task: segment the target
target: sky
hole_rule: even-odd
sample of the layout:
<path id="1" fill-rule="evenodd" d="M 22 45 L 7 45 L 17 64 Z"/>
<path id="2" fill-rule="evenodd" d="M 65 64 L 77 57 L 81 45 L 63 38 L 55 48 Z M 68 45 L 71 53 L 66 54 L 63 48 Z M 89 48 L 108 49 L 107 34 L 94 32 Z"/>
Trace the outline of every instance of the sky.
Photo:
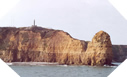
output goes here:
<path id="1" fill-rule="evenodd" d="M 110 35 L 112 43 L 113 44 L 124 45 L 126 44 L 127 46 L 127 22 L 127 18 L 123 16 L 126 14 L 119 11 L 122 9 L 120 8 L 117 9 L 116 6 L 120 6 L 123 4 L 119 4 L 119 2 L 112 4 L 113 1 L 113 3 L 117 1 L 119 0 L 116 0 L 72 0 L 11 0 L 12 2 L 7 1 L 5 0 L 5 2 L 0 4 L 0 27 L 28 27 L 32 25 L 33 25 L 33 21 L 35 18 L 36 24 L 37 25 L 43 27 L 57 29 L 62 30 L 69 33 L 72 37 L 78 39 L 87 41 L 91 41 L 94 35 L 101 30 L 105 31 L 106 32 Z"/>

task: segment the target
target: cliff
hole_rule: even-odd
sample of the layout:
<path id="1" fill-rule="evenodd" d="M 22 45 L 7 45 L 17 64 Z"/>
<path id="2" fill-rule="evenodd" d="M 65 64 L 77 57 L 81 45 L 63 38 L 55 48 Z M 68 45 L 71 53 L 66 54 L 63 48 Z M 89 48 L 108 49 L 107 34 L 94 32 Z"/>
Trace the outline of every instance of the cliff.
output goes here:
<path id="1" fill-rule="evenodd" d="M 123 62 L 127 57 L 127 45 L 114 45 L 112 46 L 113 56 L 113 61 L 116 62 Z"/>
<path id="2" fill-rule="evenodd" d="M 69 64 L 82 65 L 82 64 L 89 65 L 102 65 L 106 64 L 110 65 L 112 60 L 112 45 L 110 39 L 110 37 L 106 32 L 102 31 L 98 32 L 94 37 L 90 43 L 84 41 L 75 39 L 71 37 L 68 33 L 65 32 L 60 30 L 48 29 L 34 26 L 34 27 L 15 28 L 6 27 L 0 28 L 0 58 L 1 58 L 6 62 L 47 62 L 57 62 L 60 64 L 66 64 L 71 65 Z"/>
<path id="3" fill-rule="evenodd" d="M 22 62 L 34 61 L 41 62 L 58 62 L 66 64 L 73 64 L 73 63 L 75 59 L 75 63 L 80 63 L 79 56 L 78 54 L 82 53 L 80 52 L 85 52 L 86 46 L 87 48 L 87 43 L 84 41 L 77 40 L 73 38 L 67 33 L 63 31 L 57 30 L 49 29 L 38 27 L 31 27 L 29 28 L 25 27 L 23 28 L 0 28 L 0 56 L 4 61 L 9 62 L 17 62 L 15 61 Z M 73 60 L 70 59 L 73 58 Z M 72 57 L 75 56 L 74 58 Z"/>
<path id="4" fill-rule="evenodd" d="M 96 65 L 104 65 L 105 64 L 110 65 L 112 61 L 112 55 L 113 57 L 112 52 L 112 45 L 110 40 L 110 36 L 105 32 L 103 31 L 99 31 L 101 32 L 96 33 L 91 42 L 88 43 L 88 46 L 86 51 L 84 55 L 85 55 L 84 58 L 85 61 L 83 62 L 86 64 L 93 65 L 91 66 Z"/>

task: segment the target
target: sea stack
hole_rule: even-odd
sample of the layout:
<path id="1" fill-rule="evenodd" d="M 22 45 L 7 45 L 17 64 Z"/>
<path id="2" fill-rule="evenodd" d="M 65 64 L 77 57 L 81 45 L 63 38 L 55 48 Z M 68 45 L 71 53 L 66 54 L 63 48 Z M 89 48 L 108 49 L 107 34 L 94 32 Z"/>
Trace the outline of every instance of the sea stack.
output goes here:
<path id="1" fill-rule="evenodd" d="M 110 65 L 111 64 L 113 55 L 112 54 L 112 46 L 111 42 L 110 37 L 106 32 L 102 31 L 101 31 L 97 33 L 96 33 L 91 42 L 88 43 L 88 46 L 84 56 L 84 61 L 85 59 L 84 64 L 89 65 L 93 65 L 91 66 L 98 65 L 102 66 L 106 64 L 106 65 Z"/>

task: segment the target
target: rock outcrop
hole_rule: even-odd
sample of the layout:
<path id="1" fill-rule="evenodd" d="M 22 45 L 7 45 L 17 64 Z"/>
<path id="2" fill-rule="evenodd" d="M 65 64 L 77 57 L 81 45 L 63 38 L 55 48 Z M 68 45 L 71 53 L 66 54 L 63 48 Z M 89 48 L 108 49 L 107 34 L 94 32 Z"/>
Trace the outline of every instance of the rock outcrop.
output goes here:
<path id="1" fill-rule="evenodd" d="M 27 27 L 21 28 L 11 28 L 3 27 L 5 28 L 0 28 L 0 58 L 1 58 L 6 62 L 31 62 L 29 61 L 38 62 L 57 62 L 60 64 L 65 64 L 72 65 L 70 64 L 81 65 L 83 64 L 88 65 L 98 65 L 111 64 L 112 58 L 112 45 L 110 40 L 110 36 L 106 33 L 102 31 L 101 31 L 95 35 L 91 42 L 88 42 L 90 43 L 84 41 L 75 39 L 73 38 L 67 33 L 63 31 L 59 30 L 48 29 L 39 27 L 35 27 L 25 28 Z M 88 43 L 88 48 L 87 46 Z"/>
<path id="2" fill-rule="evenodd" d="M 110 40 L 110 36 L 105 32 L 103 31 L 101 31 L 97 33 L 96 34 L 93 38 L 92 41 L 88 43 L 88 47 L 85 53 L 84 58 L 85 62 L 84 60 L 84 64 L 90 65 L 94 66 L 92 65 L 104 65 L 105 64 L 110 65 L 112 61 L 112 45 Z"/>

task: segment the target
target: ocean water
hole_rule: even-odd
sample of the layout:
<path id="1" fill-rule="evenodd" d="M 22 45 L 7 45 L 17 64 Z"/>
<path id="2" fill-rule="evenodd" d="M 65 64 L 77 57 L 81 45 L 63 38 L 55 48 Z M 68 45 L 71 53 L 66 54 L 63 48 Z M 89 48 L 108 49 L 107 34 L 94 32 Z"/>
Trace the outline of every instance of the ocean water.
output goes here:
<path id="1" fill-rule="evenodd" d="M 116 66 L 101 66 L 103 67 L 99 66 L 101 67 L 97 66 L 75 66 L 59 65 L 33 65 L 35 66 L 28 65 L 22 66 L 24 65 L 11 65 L 10 67 L 15 71 L 22 77 L 106 77 L 116 68 L 118 67 Z"/>

